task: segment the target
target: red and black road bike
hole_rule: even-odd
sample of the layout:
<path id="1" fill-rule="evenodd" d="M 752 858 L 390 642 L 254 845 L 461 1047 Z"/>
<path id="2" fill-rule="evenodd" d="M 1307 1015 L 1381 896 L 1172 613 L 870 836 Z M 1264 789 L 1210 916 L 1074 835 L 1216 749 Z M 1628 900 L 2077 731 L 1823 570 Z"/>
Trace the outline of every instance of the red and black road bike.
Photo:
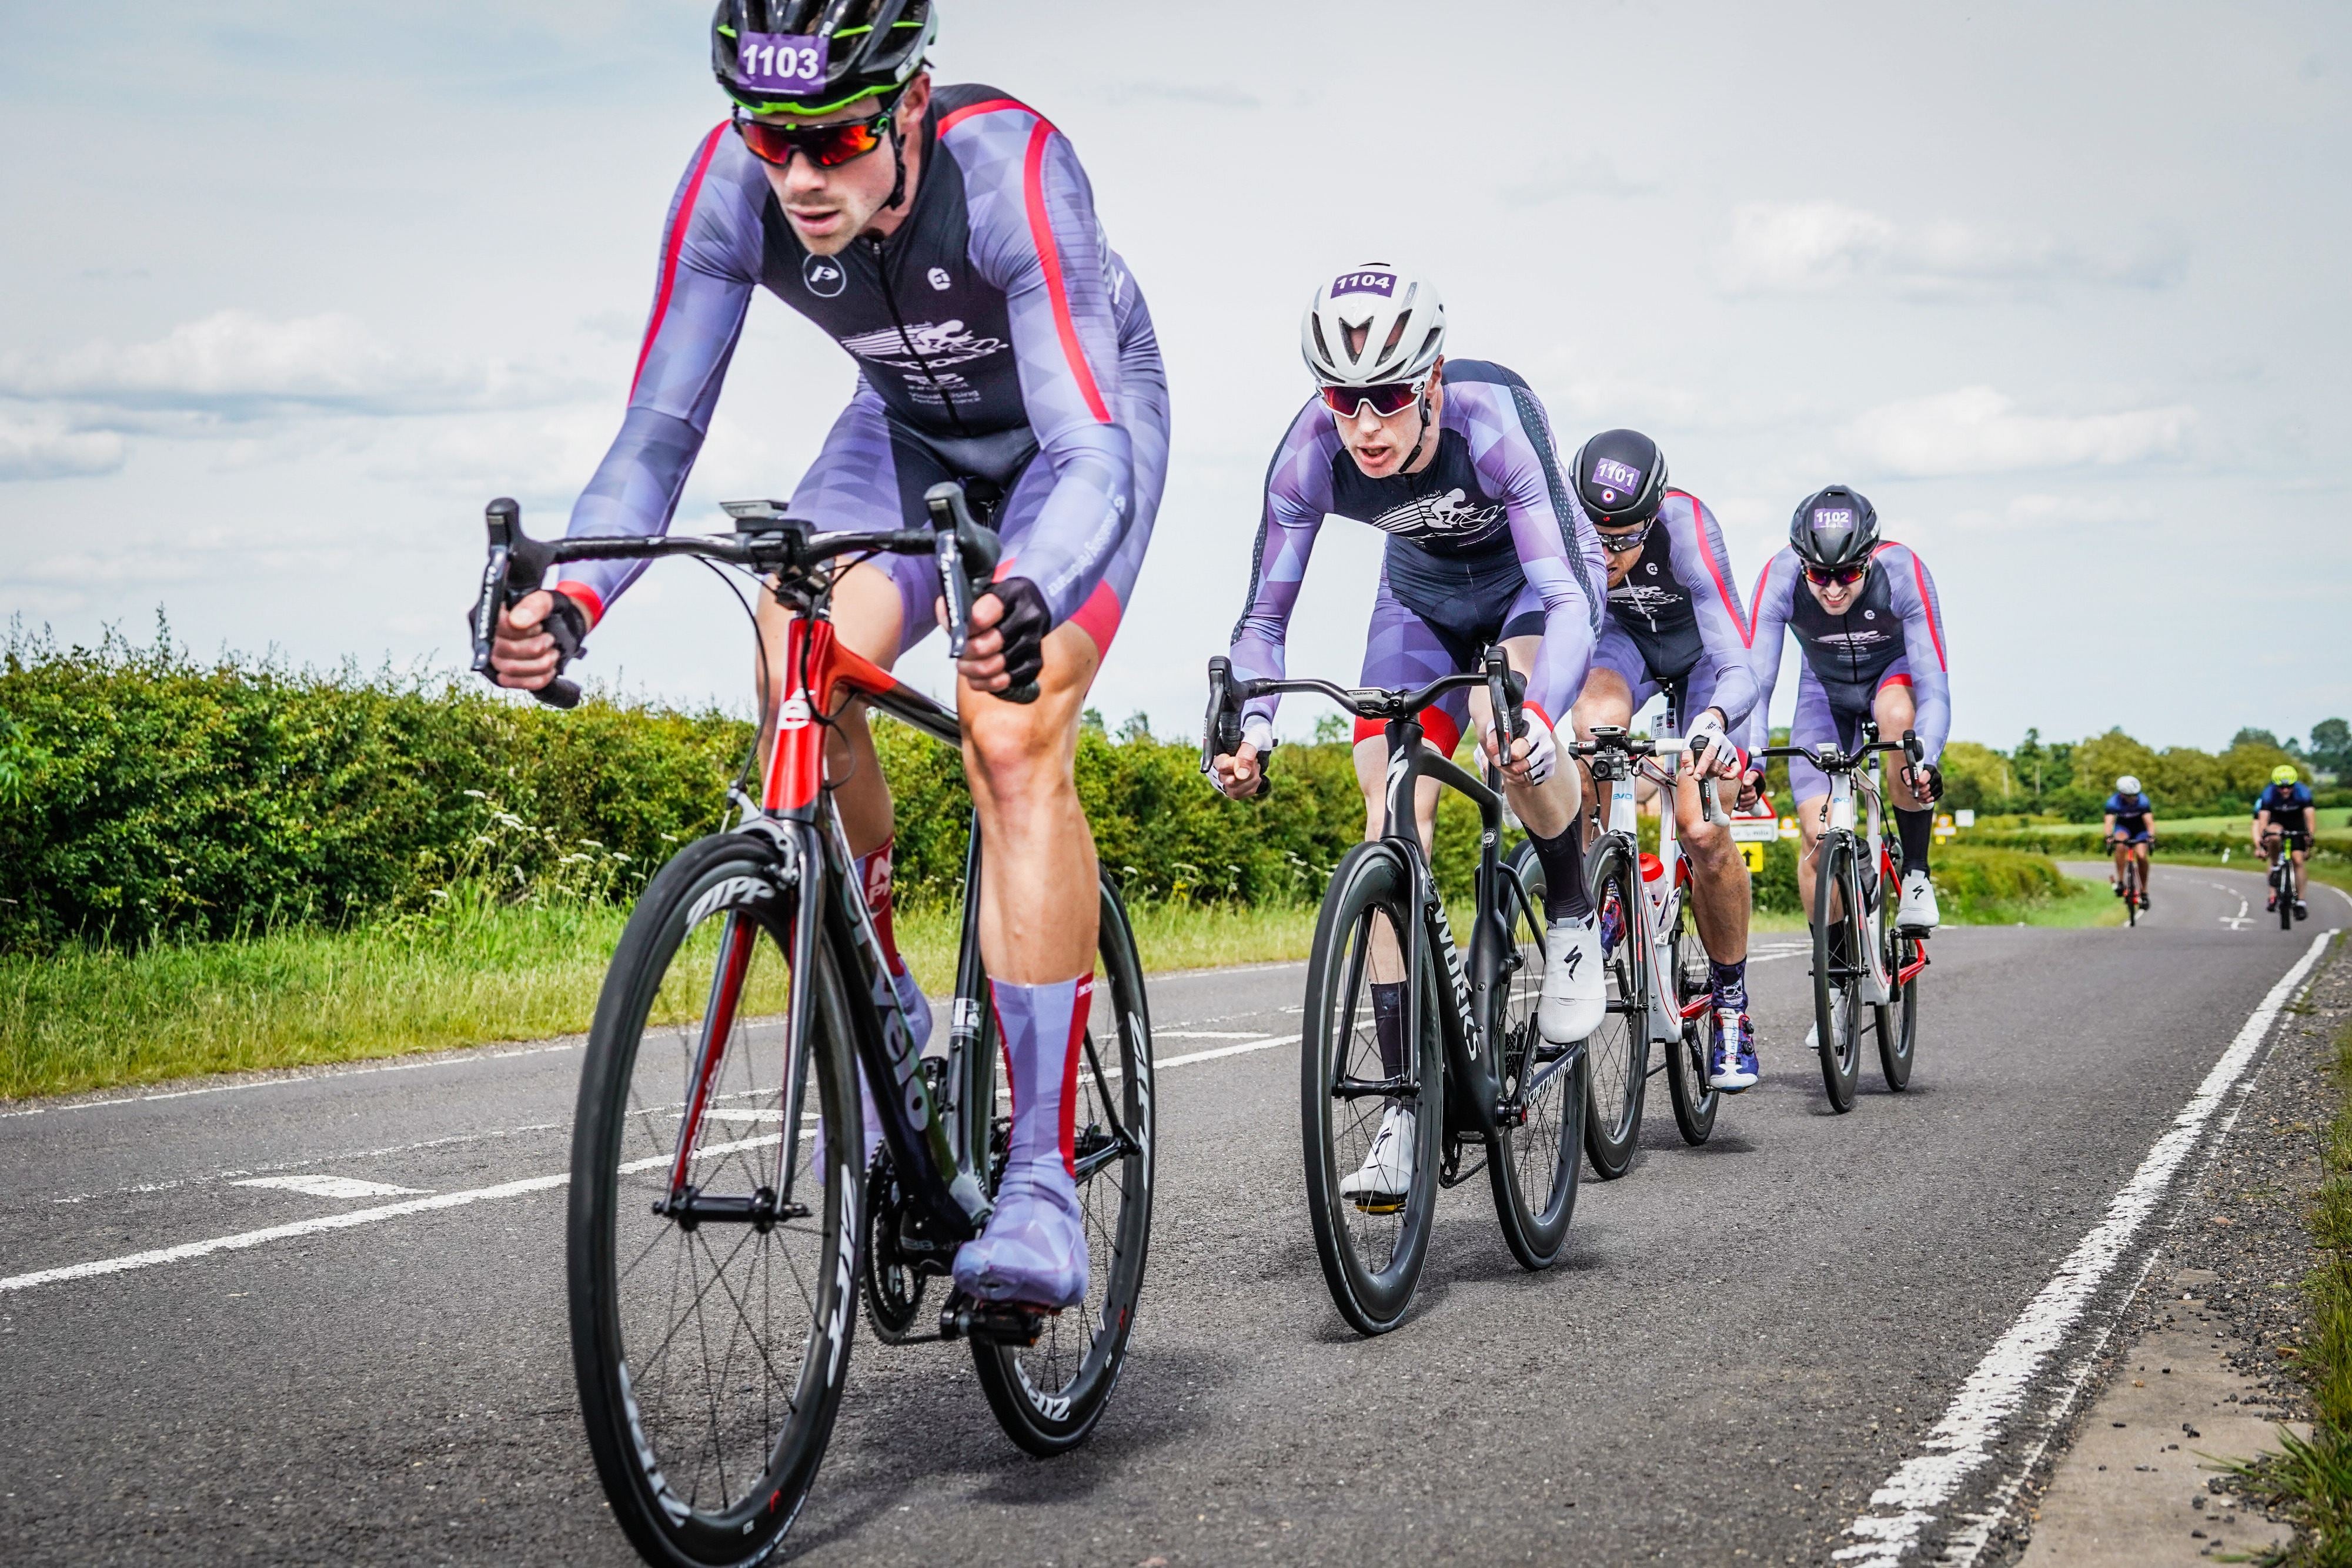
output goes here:
<path id="1" fill-rule="evenodd" d="M 575 1375 L 592 1453 L 617 1521 L 649 1563 L 749 1564 L 771 1554 L 807 1499 L 841 1404 L 860 1291 L 881 1339 L 966 1338 L 993 1414 L 1022 1448 L 1050 1456 L 1087 1437 L 1119 1377 L 1144 1272 L 1150 1221 L 1155 1115 L 1149 1011 L 1131 930 L 1115 889 L 1103 884 L 1095 998 L 1074 1086 L 1076 1176 L 1092 1268 L 1084 1305 L 1057 1313 L 977 1302 L 950 1289 L 929 1332 L 916 1334 L 927 1285 L 985 1225 L 1008 1145 L 1008 1116 L 997 1095 L 995 1025 L 978 936 L 982 846 L 975 821 L 966 849 L 961 946 L 944 1053 L 919 1055 L 887 975 L 825 770 L 825 739 L 848 703 L 862 702 L 952 747 L 961 745 L 957 716 L 839 643 L 826 612 L 838 566 L 881 553 L 930 554 L 938 563 L 953 650 L 961 652 L 971 603 L 997 565 L 998 538 L 974 520 L 961 487 L 943 484 L 927 497 L 935 528 L 826 533 L 767 502 L 730 504 L 733 535 L 528 539 L 510 500 L 488 508 L 489 561 L 475 618 L 476 669 L 486 670 L 495 619 L 562 562 L 688 556 L 747 570 L 793 612 L 761 794 L 732 827 L 687 845 L 654 876 L 633 911 L 600 994 L 579 1089 L 568 1208 L 568 1287 Z M 877 1109 L 883 1138 L 868 1158 L 859 1105 L 860 1071 Z M 541 699 L 569 706 L 578 691 L 562 682 Z"/>

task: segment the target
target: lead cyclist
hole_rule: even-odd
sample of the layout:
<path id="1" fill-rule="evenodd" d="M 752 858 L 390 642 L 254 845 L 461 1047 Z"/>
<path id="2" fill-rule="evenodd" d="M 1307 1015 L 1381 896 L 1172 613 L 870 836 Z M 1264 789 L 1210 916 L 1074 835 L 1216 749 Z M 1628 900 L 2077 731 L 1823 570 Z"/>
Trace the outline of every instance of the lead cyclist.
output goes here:
<path id="1" fill-rule="evenodd" d="M 1087 178 L 1070 142 L 1036 110 L 990 87 L 934 85 L 925 61 L 939 22 L 931 0 L 720 0 L 709 33 L 713 68 L 733 110 L 693 149 L 663 231 L 652 308 L 621 430 L 570 518 L 572 536 L 664 533 L 705 434 L 754 290 L 764 287 L 831 334 L 856 360 L 862 381 L 792 499 L 791 511 L 833 529 L 927 526 L 925 490 L 950 478 L 1002 501 L 994 519 L 1006 545 L 997 581 L 975 604 L 956 692 L 968 778 L 990 857 L 980 924 L 1013 1106 L 1011 1152 L 987 1229 L 958 1252 L 955 1281 L 975 1297 L 1057 1309 L 1082 1301 L 1089 1273 L 1071 1161 L 1074 1064 L 1087 1021 L 1097 943 L 1097 901 L 1066 895 L 1097 882 L 1096 850 L 1074 786 L 1073 762 L 1083 703 L 1135 583 L 1161 495 L 1168 451 L 1168 398 L 1160 355 L 1140 292 L 1097 224 Z M 861 706 L 850 706 L 829 738 L 828 771 L 896 988 L 920 1045 L 930 1014 L 894 944 L 888 889 L 894 810 Z M 531 690 L 552 679 L 643 568 L 593 562 L 502 616 L 492 662 L 501 685 Z M 887 669 L 936 624 L 930 558 L 887 556 L 843 570 L 833 588 L 833 624 L 843 643 Z M 782 691 L 787 610 L 770 601 L 760 611 L 769 692 Z M 1042 695 L 1024 706 L 1000 695 L 1032 680 Z M 868 1147 L 877 1130 L 867 1088 Z"/>
<path id="2" fill-rule="evenodd" d="M 1472 719 L 1546 871 L 1547 962 L 1537 1021 L 1545 1039 L 1561 1044 L 1586 1039 L 1605 1016 L 1601 954 L 1583 866 L 1578 768 L 1561 766 L 1551 715 L 1564 723 L 1584 681 L 1600 622 L 1604 570 L 1591 524 L 1568 496 L 1545 410 L 1521 378 L 1497 364 L 1444 359 L 1445 308 L 1429 279 L 1377 261 L 1342 273 L 1317 291 L 1302 321 L 1302 352 L 1319 389 L 1292 421 L 1270 466 L 1247 602 L 1231 640 L 1233 669 L 1244 680 L 1283 675 L 1286 626 L 1326 514 L 1352 517 L 1389 534 L 1360 681 L 1367 686 L 1412 686 L 1475 667 L 1484 647 L 1499 643 L 1528 683 L 1522 731 L 1499 752 L 1486 693 L 1452 693 L 1420 716 L 1430 746 L 1449 755 Z M 1343 1196 L 1399 1197 L 1411 1186 L 1413 1113 L 1391 1102 L 1361 1169 L 1341 1180 Z M 1242 745 L 1210 762 L 1213 780 L 1225 794 L 1245 798 L 1258 788 L 1278 698 L 1262 696 L 1244 705 Z M 1403 970 L 1396 954 L 1377 948 L 1370 999 L 1386 1074 L 1403 1075 Z M 1381 723 L 1358 720 L 1354 759 L 1366 809 L 1366 841 L 1379 840 L 1384 824 L 1387 747 Z M 1423 779 L 1415 804 L 1422 843 L 1430 845 L 1439 784 Z"/>

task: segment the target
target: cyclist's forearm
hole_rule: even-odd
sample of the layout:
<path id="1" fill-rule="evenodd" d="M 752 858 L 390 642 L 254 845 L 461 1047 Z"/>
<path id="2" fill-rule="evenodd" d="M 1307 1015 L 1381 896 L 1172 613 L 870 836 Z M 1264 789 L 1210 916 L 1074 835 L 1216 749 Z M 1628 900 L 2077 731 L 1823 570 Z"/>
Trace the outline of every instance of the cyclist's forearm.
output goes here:
<path id="1" fill-rule="evenodd" d="M 1048 442 L 1039 455 L 1053 465 L 1054 484 L 1019 556 L 1009 559 L 1000 574 L 1027 578 L 1043 592 L 1055 626 L 1066 621 L 1082 606 L 1099 583 L 1109 560 L 1134 524 L 1134 473 L 1128 433 L 1115 424 L 1076 427 Z"/>
<path id="2" fill-rule="evenodd" d="M 692 423 L 642 406 L 630 407 L 620 432 L 572 513 L 566 536 L 659 535 L 667 531 L 685 482 L 701 445 L 704 433 Z M 597 601 L 586 607 L 599 618 L 646 568 L 646 562 L 583 561 L 564 568 L 562 584 L 585 587 Z"/>

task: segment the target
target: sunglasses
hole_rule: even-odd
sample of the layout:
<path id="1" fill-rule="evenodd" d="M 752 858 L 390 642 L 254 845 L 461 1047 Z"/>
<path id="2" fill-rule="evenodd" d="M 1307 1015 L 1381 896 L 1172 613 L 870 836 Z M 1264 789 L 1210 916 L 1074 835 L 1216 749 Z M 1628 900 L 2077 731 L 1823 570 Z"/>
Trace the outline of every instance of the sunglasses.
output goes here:
<path id="1" fill-rule="evenodd" d="M 1655 522 L 1654 518 L 1625 531 L 1616 532 L 1596 529 L 1600 541 L 1605 549 L 1615 554 L 1628 553 L 1641 549 Z"/>
<path id="2" fill-rule="evenodd" d="M 1869 568 L 1867 562 L 1840 567 L 1830 568 L 1807 565 L 1803 570 L 1806 580 L 1816 586 L 1849 586 L 1862 580 L 1867 574 Z"/>
<path id="3" fill-rule="evenodd" d="M 758 120 L 739 109 L 732 120 L 734 130 L 755 157 L 780 168 L 788 166 L 796 151 L 819 168 L 833 169 L 872 152 L 881 146 L 892 120 L 891 110 L 866 120 L 809 125 L 783 125 Z"/>
<path id="4" fill-rule="evenodd" d="M 1385 418 L 1400 413 L 1415 402 L 1428 384 L 1426 376 L 1420 381 L 1356 387 L 1326 385 L 1319 388 L 1323 403 L 1339 417 L 1353 417 L 1361 405 L 1369 404 L 1376 415 Z"/>

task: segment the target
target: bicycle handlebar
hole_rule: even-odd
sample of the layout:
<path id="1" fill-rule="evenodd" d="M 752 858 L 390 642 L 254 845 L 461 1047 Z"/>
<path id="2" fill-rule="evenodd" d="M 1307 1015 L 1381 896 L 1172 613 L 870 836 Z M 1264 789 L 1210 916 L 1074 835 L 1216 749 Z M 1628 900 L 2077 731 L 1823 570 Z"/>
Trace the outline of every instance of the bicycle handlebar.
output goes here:
<path id="1" fill-rule="evenodd" d="M 1799 746 L 1766 747 L 1754 753 L 1759 758 L 1775 757 L 1805 758 L 1824 774 L 1858 772 L 1874 754 L 1903 752 L 1914 765 L 1924 759 L 1924 748 L 1913 731 L 1906 731 L 1900 741 L 1867 741 L 1852 752 L 1842 752 L 1834 747 L 1811 747 Z"/>
<path id="2" fill-rule="evenodd" d="M 1606 752 L 1619 752 L 1630 758 L 1683 756 L 1691 750 L 1688 739 L 1674 737 L 1637 739 L 1622 727 L 1595 726 L 1591 741 L 1571 743 L 1568 749 L 1571 756 L 1589 758 Z M 1728 826 L 1732 819 L 1719 800 L 1719 779 L 1711 776 L 1702 782 L 1702 804 L 1705 820 L 1713 825 Z"/>
<path id="3" fill-rule="evenodd" d="M 1323 695 L 1358 717 L 1391 721 L 1413 716 L 1447 692 L 1486 684 L 1491 703 L 1508 716 L 1514 739 L 1520 725 L 1526 681 L 1523 674 L 1510 670 L 1500 648 L 1487 649 L 1476 672 L 1450 674 L 1418 688 L 1346 688 L 1320 679 L 1234 679 L 1229 657 L 1213 655 L 1208 665 L 1210 696 L 1203 734 L 1203 771 L 1212 769 L 1215 757 L 1234 755 L 1242 742 L 1242 707 L 1249 699 L 1281 693 L 1307 693 Z M 1262 774 L 1259 789 L 1249 798 L 1260 798 L 1270 790 L 1270 779 Z"/>
<path id="4" fill-rule="evenodd" d="M 687 556 L 734 565 L 779 579 L 778 588 L 814 591 L 814 570 L 842 555 L 883 553 L 935 555 L 949 606 L 951 653 L 961 655 L 968 637 L 970 607 L 1002 558 L 999 536 L 973 519 L 961 487 L 950 482 L 933 486 L 925 498 L 936 524 L 933 528 L 825 532 L 785 514 L 782 503 L 769 501 L 721 503 L 738 527 L 733 536 L 587 536 L 548 540 L 532 539 L 523 531 L 517 502 L 500 497 L 485 508 L 489 553 L 471 622 L 473 671 L 497 685 L 490 656 L 499 614 L 541 587 L 551 566 L 593 559 L 650 559 Z M 577 683 L 559 677 L 530 694 L 547 706 L 572 708 L 581 697 Z M 1034 702 L 1038 690 L 1034 681 L 994 695 L 1012 702 Z"/>

